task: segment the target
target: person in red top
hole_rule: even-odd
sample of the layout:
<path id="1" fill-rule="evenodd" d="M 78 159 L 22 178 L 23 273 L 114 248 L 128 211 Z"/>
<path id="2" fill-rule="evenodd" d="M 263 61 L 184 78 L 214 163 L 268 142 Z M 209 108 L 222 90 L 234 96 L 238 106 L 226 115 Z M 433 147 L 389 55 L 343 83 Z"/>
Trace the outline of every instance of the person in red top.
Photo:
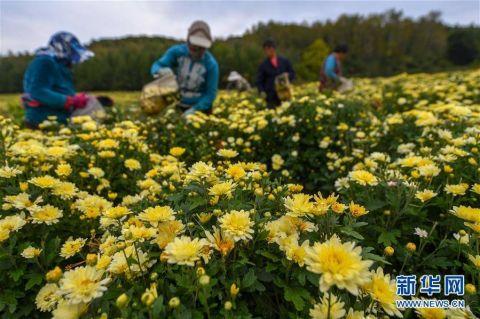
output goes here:
<path id="1" fill-rule="evenodd" d="M 275 78 L 284 73 L 288 73 L 289 79 L 292 82 L 295 78 L 295 73 L 289 60 L 284 57 L 278 55 L 276 51 L 276 46 L 273 40 L 269 39 L 264 42 L 263 47 L 266 58 L 261 64 L 258 69 L 256 84 L 259 91 L 264 93 L 266 96 L 267 108 L 273 108 L 282 104 L 275 89 Z"/>

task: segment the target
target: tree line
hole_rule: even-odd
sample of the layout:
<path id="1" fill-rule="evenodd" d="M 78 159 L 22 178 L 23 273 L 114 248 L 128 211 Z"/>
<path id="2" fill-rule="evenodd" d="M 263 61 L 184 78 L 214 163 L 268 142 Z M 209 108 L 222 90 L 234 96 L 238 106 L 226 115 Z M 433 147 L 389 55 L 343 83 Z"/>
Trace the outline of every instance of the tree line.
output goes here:
<path id="1" fill-rule="evenodd" d="M 480 28 L 476 26 L 449 26 L 442 23 L 440 12 L 432 12 L 417 19 L 405 17 L 401 11 L 392 10 L 379 14 L 363 15 L 343 15 L 334 21 L 297 24 L 272 22 L 257 24 L 238 37 L 231 37 L 216 40 L 211 50 L 219 62 L 221 74 L 221 84 L 225 85 L 226 78 L 230 71 L 236 70 L 246 77 L 249 81 L 254 82 L 257 67 L 263 58 L 262 44 L 265 39 L 272 38 L 276 41 L 279 53 L 291 59 L 300 81 L 313 81 L 318 79 L 318 72 L 323 60 L 335 45 L 345 42 L 349 47 L 349 56 L 344 66 L 345 72 L 349 76 L 386 76 L 402 72 L 432 72 L 462 66 L 478 65 L 480 61 Z M 103 39 L 90 43 L 89 48 L 95 52 L 96 57 L 74 68 L 77 90 L 137 90 L 151 80 L 149 70 L 152 63 L 171 45 L 179 41 L 171 38 L 138 36 L 119 39 Z M 0 57 L 0 93 L 21 92 L 23 74 L 32 56 L 26 53 L 9 54 Z"/>

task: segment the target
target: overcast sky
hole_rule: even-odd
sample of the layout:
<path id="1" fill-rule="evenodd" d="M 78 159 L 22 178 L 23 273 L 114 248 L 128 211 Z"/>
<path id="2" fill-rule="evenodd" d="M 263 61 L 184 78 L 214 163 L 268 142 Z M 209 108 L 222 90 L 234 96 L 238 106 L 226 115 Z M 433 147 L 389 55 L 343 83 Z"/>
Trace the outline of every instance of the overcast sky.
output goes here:
<path id="1" fill-rule="evenodd" d="M 119 37 L 127 35 L 161 35 L 179 38 L 184 38 L 189 24 L 196 19 L 205 19 L 210 25 L 214 36 L 240 35 L 253 25 L 260 21 L 304 22 L 323 21 L 336 18 L 342 14 L 357 14 L 379 13 L 391 8 L 402 10 L 404 15 L 416 18 L 433 10 L 441 11 L 443 21 L 449 24 L 480 24 L 480 0 L 466 1 L 347 1 L 234 1 L 91 1 L 24 1 L 20 0 L 10 1 L 0 0 L 0 54 L 10 51 L 32 51 L 46 43 L 50 35 L 59 30 L 69 31 L 77 35 L 83 43 L 96 39 L 110 37 Z"/>

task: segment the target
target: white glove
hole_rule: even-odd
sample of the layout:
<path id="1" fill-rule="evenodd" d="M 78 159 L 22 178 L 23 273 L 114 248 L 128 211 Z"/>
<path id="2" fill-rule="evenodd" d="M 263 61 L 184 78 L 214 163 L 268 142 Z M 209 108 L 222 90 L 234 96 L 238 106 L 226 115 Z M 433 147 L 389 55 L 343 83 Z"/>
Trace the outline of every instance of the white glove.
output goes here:
<path id="1" fill-rule="evenodd" d="M 158 72 L 154 75 L 154 78 L 162 78 L 166 76 L 174 75 L 174 74 L 171 68 L 166 67 L 164 68 L 160 68 Z"/>
<path id="2" fill-rule="evenodd" d="M 183 117 L 186 117 L 190 115 L 195 113 L 197 111 L 192 107 L 188 109 L 183 113 Z"/>

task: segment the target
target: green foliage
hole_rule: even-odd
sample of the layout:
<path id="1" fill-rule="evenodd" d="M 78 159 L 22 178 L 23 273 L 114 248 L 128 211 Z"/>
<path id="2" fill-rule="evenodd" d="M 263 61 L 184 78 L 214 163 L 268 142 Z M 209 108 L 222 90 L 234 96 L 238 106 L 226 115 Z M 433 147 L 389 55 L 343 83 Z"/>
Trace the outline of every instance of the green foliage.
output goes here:
<path id="1" fill-rule="evenodd" d="M 452 31 L 448 37 L 448 56 L 450 60 L 455 64 L 460 65 L 466 65 L 472 63 L 479 55 L 480 31 L 472 29 L 460 29 Z"/>
<path id="2" fill-rule="evenodd" d="M 317 39 L 303 52 L 301 62 L 298 66 L 298 75 L 303 79 L 310 81 L 314 81 L 318 79 L 319 70 L 321 69 L 324 60 L 328 55 L 330 53 L 330 49 L 325 42 L 321 39 Z"/>

